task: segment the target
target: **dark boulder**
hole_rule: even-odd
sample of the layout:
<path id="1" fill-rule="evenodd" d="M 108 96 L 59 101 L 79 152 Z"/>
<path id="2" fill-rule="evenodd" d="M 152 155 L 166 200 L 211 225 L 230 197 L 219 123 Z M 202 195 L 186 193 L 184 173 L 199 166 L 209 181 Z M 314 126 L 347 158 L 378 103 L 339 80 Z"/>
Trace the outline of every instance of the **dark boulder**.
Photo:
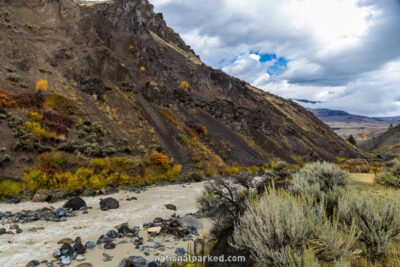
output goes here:
<path id="1" fill-rule="evenodd" d="M 72 198 L 65 203 L 63 207 L 66 209 L 79 210 L 86 209 L 87 207 L 86 202 L 80 197 L 76 197 Z"/>
<path id="2" fill-rule="evenodd" d="M 111 197 L 108 197 L 108 198 L 100 200 L 100 204 L 101 210 L 105 211 L 109 209 L 115 209 L 119 208 L 119 202 L 115 199 Z"/>

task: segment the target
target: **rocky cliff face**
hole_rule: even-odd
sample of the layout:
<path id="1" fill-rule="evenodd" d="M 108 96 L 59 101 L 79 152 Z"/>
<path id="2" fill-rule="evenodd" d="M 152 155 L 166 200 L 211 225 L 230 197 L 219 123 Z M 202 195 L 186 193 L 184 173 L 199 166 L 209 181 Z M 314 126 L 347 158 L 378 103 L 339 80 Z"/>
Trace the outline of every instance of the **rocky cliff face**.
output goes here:
<path id="1" fill-rule="evenodd" d="M 34 92 L 36 82 L 41 79 L 47 79 L 49 87 L 45 94 L 63 95 L 76 106 L 70 116 L 80 117 L 99 122 L 109 133 L 103 141 L 116 145 L 120 141 L 135 147 L 132 153 L 143 156 L 152 151 L 162 151 L 187 167 L 204 167 L 208 165 L 251 165 L 264 162 L 273 157 L 289 160 L 294 157 L 332 159 L 336 156 L 349 157 L 358 156 L 357 152 L 311 113 L 295 103 L 262 91 L 242 81 L 204 64 L 199 58 L 164 21 L 162 14 L 153 13 L 153 6 L 146 0 L 120 0 L 98 3 L 77 3 L 72 0 L 0 0 L 0 87 L 7 93 L 13 95 Z M 64 142 L 80 142 L 73 128 Z M 4 143 L 8 151 L 12 151 L 12 140 Z M 8 130 L 2 129 L 4 136 L 12 138 Z M 7 111 L 22 114 L 22 111 L 14 108 Z M 11 152 L 17 159 L 21 152 Z M 32 159 L 36 153 L 23 155 Z"/>

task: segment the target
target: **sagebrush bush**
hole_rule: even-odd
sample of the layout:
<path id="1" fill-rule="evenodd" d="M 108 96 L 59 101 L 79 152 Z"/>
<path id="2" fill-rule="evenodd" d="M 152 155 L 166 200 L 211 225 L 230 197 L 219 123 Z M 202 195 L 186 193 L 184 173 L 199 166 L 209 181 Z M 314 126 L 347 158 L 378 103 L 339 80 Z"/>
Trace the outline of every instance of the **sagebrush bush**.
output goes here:
<path id="1" fill-rule="evenodd" d="M 396 188 L 400 188 L 400 163 L 399 161 L 395 161 L 391 167 L 386 167 L 383 173 L 380 174 L 375 177 L 375 182 L 381 184 L 391 186 Z"/>
<path id="2" fill-rule="evenodd" d="M 400 233 L 400 214 L 398 210 L 400 203 L 395 195 L 395 192 L 388 192 L 383 196 L 371 196 L 368 192 L 350 191 L 341 197 L 338 204 L 340 218 L 345 224 L 349 225 L 354 222 L 361 233 L 359 240 L 363 245 L 363 250 L 366 257 L 373 261 L 375 261 L 386 257 L 393 242 Z"/>
<path id="3" fill-rule="evenodd" d="M 349 172 L 341 169 L 334 164 L 325 162 L 315 162 L 307 165 L 301 169 L 293 175 L 293 188 L 294 192 L 298 192 L 309 193 L 319 196 L 321 192 L 327 192 L 331 190 L 335 187 L 345 187 L 347 183 L 349 176 Z"/>
<path id="4" fill-rule="evenodd" d="M 350 230 L 347 232 L 342 231 L 339 226 L 339 220 L 337 216 L 334 220 L 329 219 L 325 211 L 324 200 L 317 201 L 314 197 L 299 195 L 301 196 L 295 196 L 284 190 L 269 189 L 261 198 L 257 199 L 248 198 L 245 203 L 246 210 L 235 227 L 233 235 L 233 245 L 239 249 L 248 249 L 252 255 L 253 259 L 263 266 L 299 266 L 292 263 L 294 262 L 302 262 L 310 251 L 304 249 L 305 247 L 310 248 L 318 260 L 333 261 L 352 256 L 352 250 L 357 239 L 357 233 L 354 225 L 350 226 Z"/>

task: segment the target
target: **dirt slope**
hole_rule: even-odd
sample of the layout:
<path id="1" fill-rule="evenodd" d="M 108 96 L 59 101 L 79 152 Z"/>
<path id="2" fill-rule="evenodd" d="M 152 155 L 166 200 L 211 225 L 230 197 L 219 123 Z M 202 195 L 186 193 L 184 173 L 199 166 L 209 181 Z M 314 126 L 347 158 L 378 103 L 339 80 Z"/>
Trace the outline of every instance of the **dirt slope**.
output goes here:
<path id="1" fill-rule="evenodd" d="M 57 108 L 45 103 L 51 94 L 60 94 L 73 103 L 73 112 L 68 115 L 77 119 L 83 117 L 93 122 L 99 122 L 109 133 L 102 142 L 117 145 L 121 140 L 133 148 L 133 154 L 143 156 L 153 151 L 162 151 L 186 167 L 197 167 L 209 164 L 251 165 L 261 163 L 275 156 L 288 160 L 293 157 L 332 159 L 336 156 L 353 157 L 359 154 L 311 113 L 295 103 L 259 90 L 240 80 L 205 65 L 171 28 L 167 27 L 162 15 L 153 12 L 153 6 L 146 0 L 118 0 L 100 3 L 79 4 L 71 0 L 30 0 L 0 0 L 0 87 L 5 92 L 12 95 L 27 93 L 33 94 L 36 82 L 41 79 L 46 79 L 49 85 L 43 105 L 39 105 L 40 111 Z M 11 176 L 21 172 L 19 161 L 32 162 L 37 155 L 36 151 L 28 152 L 17 152 L 12 149 L 13 139 L 0 143 L 15 160 L 9 169 L 20 168 L 6 175 Z M 9 108 L 7 112 L 22 115 L 33 106 L 25 104 L 22 110 Z M 79 142 L 75 128 L 62 142 Z M 0 124 L 0 132 L 7 131 L 6 121 Z M 189 139 L 189 143 L 180 142 L 185 134 Z M 51 149 L 56 149 L 56 145 L 50 144 Z M 188 87 L 181 85 L 185 81 Z"/>

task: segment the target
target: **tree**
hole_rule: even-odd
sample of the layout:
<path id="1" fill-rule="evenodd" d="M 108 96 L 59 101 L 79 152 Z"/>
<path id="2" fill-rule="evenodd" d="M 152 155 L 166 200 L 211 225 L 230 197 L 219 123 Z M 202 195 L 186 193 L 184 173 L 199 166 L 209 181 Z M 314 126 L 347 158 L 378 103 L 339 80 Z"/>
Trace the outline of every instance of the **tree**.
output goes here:
<path id="1" fill-rule="evenodd" d="M 353 135 L 350 135 L 347 139 L 347 141 L 353 145 L 356 145 L 357 143 Z"/>

